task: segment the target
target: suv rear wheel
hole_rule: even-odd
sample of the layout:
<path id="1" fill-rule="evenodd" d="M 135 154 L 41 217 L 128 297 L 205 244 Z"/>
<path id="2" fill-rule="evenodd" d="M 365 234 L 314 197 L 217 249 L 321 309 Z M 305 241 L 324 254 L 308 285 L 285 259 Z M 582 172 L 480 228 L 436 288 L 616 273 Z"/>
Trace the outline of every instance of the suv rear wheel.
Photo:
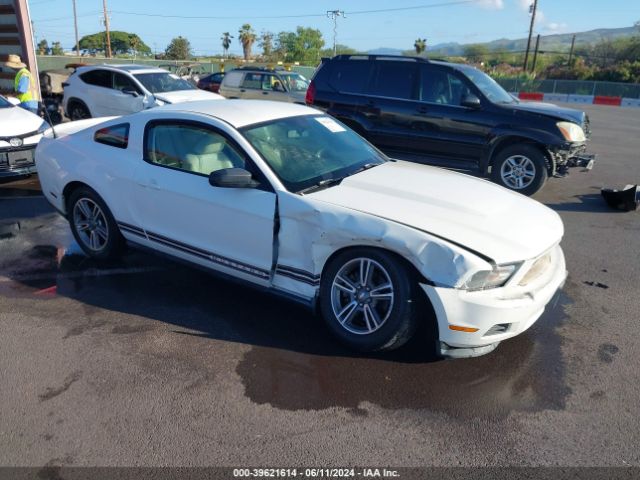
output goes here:
<path id="1" fill-rule="evenodd" d="M 502 186 L 528 196 L 532 195 L 542 188 L 546 182 L 548 176 L 546 163 L 544 155 L 535 146 L 524 144 L 516 144 L 499 151 L 493 162 L 492 168 L 491 179 Z"/>

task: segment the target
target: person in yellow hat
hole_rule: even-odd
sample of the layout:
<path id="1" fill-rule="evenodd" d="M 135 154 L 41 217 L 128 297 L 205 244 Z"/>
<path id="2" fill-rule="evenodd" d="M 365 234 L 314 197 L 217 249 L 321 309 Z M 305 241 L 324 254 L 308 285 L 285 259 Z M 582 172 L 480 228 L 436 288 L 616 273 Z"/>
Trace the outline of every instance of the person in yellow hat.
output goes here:
<path id="1" fill-rule="evenodd" d="M 16 73 L 14 85 L 14 90 L 22 108 L 24 108 L 36 114 L 38 113 L 38 106 L 40 98 L 36 83 L 26 66 L 18 55 L 12 54 L 8 56 L 8 61 L 4 63 L 4 66 L 13 69 Z"/>

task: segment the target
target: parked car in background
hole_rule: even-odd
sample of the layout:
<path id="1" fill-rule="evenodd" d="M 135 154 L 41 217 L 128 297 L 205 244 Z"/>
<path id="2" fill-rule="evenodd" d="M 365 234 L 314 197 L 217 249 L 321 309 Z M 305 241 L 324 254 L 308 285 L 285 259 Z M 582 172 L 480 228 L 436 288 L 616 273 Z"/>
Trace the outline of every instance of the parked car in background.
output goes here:
<path id="1" fill-rule="evenodd" d="M 42 189 L 48 201 L 69 220 L 72 233 L 85 253 L 100 260 L 119 256 L 127 241 L 236 278 L 319 309 L 330 331 L 345 344 L 360 351 L 391 350 L 409 341 L 419 322 L 426 322 L 430 336 L 423 348 L 451 357 L 477 356 L 493 350 L 499 343 L 530 328 L 567 277 L 560 243 L 564 228 L 559 216 L 545 205 L 481 179 L 428 166 L 391 160 L 346 126 L 315 109 L 298 105 L 260 101 L 239 100 L 198 102 L 162 107 L 107 121 L 91 120 L 61 125 L 58 139 L 45 136 L 38 147 L 36 157 Z"/>
<path id="2" fill-rule="evenodd" d="M 49 124 L 40 117 L 18 106 L 19 102 L 14 98 L 9 99 L 0 95 L 0 179 L 32 174 L 36 172 L 34 157 L 35 148 L 45 131 L 49 128 Z"/>
<path id="3" fill-rule="evenodd" d="M 217 72 L 204 76 L 198 81 L 197 86 L 200 89 L 210 91 L 215 93 L 219 93 L 220 85 L 225 74 L 224 72 Z"/>
<path id="4" fill-rule="evenodd" d="M 306 102 L 338 118 L 391 156 L 417 162 L 473 171 L 490 178 L 498 184 L 529 196 L 542 188 L 548 177 L 565 175 L 570 166 L 592 167 L 594 157 L 585 154 L 587 138 L 590 134 L 589 119 L 584 112 L 549 104 L 520 102 L 487 75 L 471 66 L 410 57 L 364 55 L 341 55 L 325 60 L 316 72 L 307 93 Z"/>
<path id="5" fill-rule="evenodd" d="M 223 99 L 219 95 L 201 90 L 177 75 L 162 69 L 140 65 L 101 65 L 77 68 L 64 85 L 64 96 L 63 103 L 66 114 L 71 120 L 76 120 L 97 117 L 124 115 L 167 104 L 210 99 Z"/>
<path id="6" fill-rule="evenodd" d="M 304 104 L 306 92 L 310 81 L 299 73 L 287 71 L 283 68 L 242 67 L 226 73 L 219 88 L 219 93 L 228 99 L 261 99 Z"/>

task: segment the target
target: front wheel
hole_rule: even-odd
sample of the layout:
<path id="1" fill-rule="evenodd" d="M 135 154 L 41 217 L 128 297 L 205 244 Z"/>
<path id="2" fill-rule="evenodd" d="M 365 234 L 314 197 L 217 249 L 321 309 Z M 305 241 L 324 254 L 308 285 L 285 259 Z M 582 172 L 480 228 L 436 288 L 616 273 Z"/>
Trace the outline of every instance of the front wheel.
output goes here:
<path id="1" fill-rule="evenodd" d="M 101 260 L 113 259 L 121 255 L 125 245 L 125 241 L 119 230 L 117 224 L 107 206 L 97 193 L 88 188 L 79 188 L 70 195 L 68 217 L 74 237 L 82 249 L 89 256 Z"/>
<path id="2" fill-rule="evenodd" d="M 321 311 L 326 324 L 335 336 L 350 348 L 360 351 L 367 352 L 396 349 L 406 343 L 414 333 L 417 322 L 414 301 L 415 283 L 411 274 L 401 261 L 392 255 L 383 251 L 367 248 L 359 248 L 343 252 L 331 261 L 322 276 L 320 296 Z"/>
<path id="3" fill-rule="evenodd" d="M 538 149 L 533 146 L 524 144 L 518 144 L 506 148 L 498 153 L 493 163 L 491 176 L 493 181 L 507 188 L 518 192 L 528 196 L 532 195 L 542 188 L 546 182 L 548 176 L 546 163 L 544 155 Z"/>
<path id="4" fill-rule="evenodd" d="M 86 106 L 79 102 L 75 101 L 70 104 L 69 110 L 69 117 L 71 121 L 75 121 L 80 120 L 87 119 L 91 118 L 91 114 Z"/>

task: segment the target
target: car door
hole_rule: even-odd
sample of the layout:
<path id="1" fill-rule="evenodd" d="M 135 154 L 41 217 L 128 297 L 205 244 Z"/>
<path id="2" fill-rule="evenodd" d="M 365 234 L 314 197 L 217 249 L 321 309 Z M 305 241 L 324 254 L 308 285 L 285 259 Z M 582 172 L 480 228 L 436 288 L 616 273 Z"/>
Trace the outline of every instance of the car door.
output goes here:
<path id="1" fill-rule="evenodd" d="M 239 92 L 239 98 L 246 99 L 263 99 L 263 92 L 262 88 L 263 80 L 263 74 L 251 72 L 247 72 L 240 86 Z"/>
<path id="2" fill-rule="evenodd" d="M 111 103 L 111 108 L 114 115 L 124 115 L 137 112 L 144 109 L 144 97 L 143 93 L 137 85 L 127 75 L 113 71 L 112 82 L 113 89 Z"/>
<path id="3" fill-rule="evenodd" d="M 145 129 L 143 155 L 137 166 L 134 197 L 131 203 L 132 215 L 143 229 L 154 248 L 190 261 L 263 285 L 269 285 L 271 276 L 276 195 L 271 186 L 248 156 L 224 131 L 224 125 L 214 125 L 175 118 L 148 121 Z M 257 188 L 220 188 L 209 185 L 209 175 L 212 171 L 233 167 L 249 169 L 260 184 Z M 211 119 L 212 123 L 222 123 Z"/>
<path id="4" fill-rule="evenodd" d="M 87 98 L 79 98 L 89 106 L 92 117 L 114 116 L 111 103 L 112 97 L 112 76 L 111 71 L 103 69 L 94 69 L 80 75 L 81 80 L 85 83 L 86 87 L 85 94 Z"/>
<path id="5" fill-rule="evenodd" d="M 481 108 L 466 107 L 461 105 L 462 99 L 467 95 L 476 92 L 468 82 L 454 71 L 433 65 L 423 64 L 421 70 L 419 101 L 414 103 L 410 128 L 408 132 L 408 152 L 429 157 L 427 162 L 462 168 L 474 168 L 483 153 L 491 129 Z"/>
<path id="6" fill-rule="evenodd" d="M 383 61 L 375 61 L 372 78 L 367 89 L 367 99 L 361 110 L 364 117 L 368 120 L 370 139 L 376 146 L 387 151 L 405 151 L 407 142 L 407 130 L 409 129 L 412 115 L 413 103 L 417 97 L 418 75 L 417 63 L 413 60 L 403 61 Z"/>

